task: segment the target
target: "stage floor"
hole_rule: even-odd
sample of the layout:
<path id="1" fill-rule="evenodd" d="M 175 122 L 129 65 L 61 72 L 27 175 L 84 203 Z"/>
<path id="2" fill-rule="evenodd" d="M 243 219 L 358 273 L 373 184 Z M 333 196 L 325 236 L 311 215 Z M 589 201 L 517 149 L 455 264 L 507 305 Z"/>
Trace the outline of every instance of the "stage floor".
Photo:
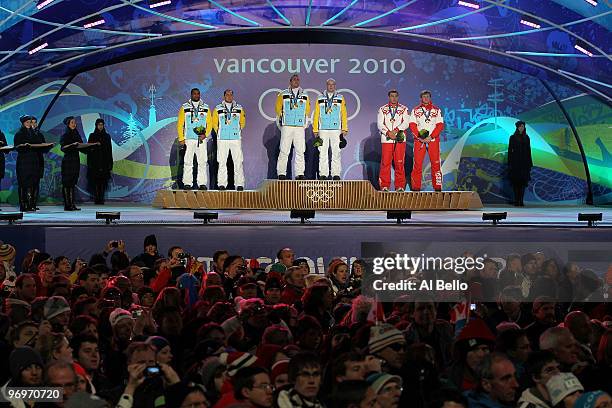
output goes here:
<path id="1" fill-rule="evenodd" d="M 612 207 L 578 206 L 535 206 L 519 208 L 511 206 L 489 205 L 480 210 L 456 211 L 413 211 L 411 220 L 405 222 L 411 224 L 437 226 L 483 226 L 491 223 L 482 221 L 482 212 L 508 212 L 507 220 L 501 222 L 499 226 L 580 226 L 586 223 L 577 221 L 578 212 L 603 213 L 603 221 L 597 224 L 601 227 L 612 227 Z M 23 220 L 16 222 L 21 225 L 48 225 L 52 226 L 69 225 L 104 225 L 104 221 L 95 219 L 95 211 L 121 211 L 121 219 L 118 224 L 139 224 L 172 225 L 199 224 L 203 221 L 193 220 L 193 210 L 160 209 L 142 205 L 128 204 L 117 205 L 113 203 L 105 206 L 97 206 L 86 204 L 81 205 L 82 211 L 65 212 L 61 206 L 40 206 L 41 210 L 35 213 L 24 213 Z M 215 224 L 249 225 L 258 224 L 299 224 L 300 220 L 290 220 L 288 211 L 248 210 L 206 210 L 218 213 L 219 219 L 211 222 Z M 306 223 L 313 225 L 337 225 L 392 224 L 396 221 L 386 219 L 386 211 L 340 211 L 318 210 L 315 218 Z M 3 212 L 17 211 L 17 208 L 5 205 L 1 207 Z"/>

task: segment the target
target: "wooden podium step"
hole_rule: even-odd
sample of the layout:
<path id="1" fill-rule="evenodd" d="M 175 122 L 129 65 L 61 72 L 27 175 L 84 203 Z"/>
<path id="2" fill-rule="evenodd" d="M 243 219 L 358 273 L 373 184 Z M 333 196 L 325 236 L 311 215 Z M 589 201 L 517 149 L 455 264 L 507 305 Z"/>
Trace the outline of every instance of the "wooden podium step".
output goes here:
<path id="1" fill-rule="evenodd" d="M 242 209 L 275 210 L 309 209 L 316 210 L 376 210 L 380 211 L 397 210 L 458 210 L 481 209 L 483 205 L 477 192 L 467 191 L 421 192 L 383 192 L 375 190 L 369 181 L 361 180 L 324 181 L 316 180 L 292 181 L 264 180 L 257 190 L 239 192 L 233 191 L 159 190 L 153 202 L 153 207 L 173 209 Z"/>

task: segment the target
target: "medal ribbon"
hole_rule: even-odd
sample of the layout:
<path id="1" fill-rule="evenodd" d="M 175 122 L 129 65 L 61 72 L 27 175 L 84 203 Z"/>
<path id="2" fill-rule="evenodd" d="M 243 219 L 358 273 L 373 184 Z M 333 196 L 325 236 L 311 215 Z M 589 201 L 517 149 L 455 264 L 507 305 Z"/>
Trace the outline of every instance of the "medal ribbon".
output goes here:
<path id="1" fill-rule="evenodd" d="M 332 94 L 331 98 L 328 97 L 328 92 L 326 91 L 324 92 L 325 98 L 325 109 L 328 114 L 332 111 L 333 106 L 334 98 L 336 95 L 336 93 Z"/>
<path id="2" fill-rule="evenodd" d="M 389 110 L 391 117 L 391 121 L 394 122 L 395 115 L 397 114 L 397 110 L 398 108 L 396 105 L 395 109 L 390 106 L 392 105 L 389 105 Z"/>
<path id="3" fill-rule="evenodd" d="M 229 124 L 230 123 L 232 118 L 231 115 L 231 114 L 233 111 L 235 104 L 236 103 L 232 102 L 231 106 L 228 110 L 227 103 L 225 102 L 223 102 L 225 115 L 225 120 L 226 124 Z"/>
<path id="4" fill-rule="evenodd" d="M 421 108 L 423 115 L 425 118 L 425 122 L 428 123 L 430 122 L 430 119 L 432 112 L 431 110 L 427 110 L 422 106 Z"/>
<path id="5" fill-rule="evenodd" d="M 300 94 L 300 88 L 298 88 L 297 94 L 294 94 L 292 88 L 289 88 L 290 96 L 290 109 L 297 108 L 298 106 L 298 101 Z"/>

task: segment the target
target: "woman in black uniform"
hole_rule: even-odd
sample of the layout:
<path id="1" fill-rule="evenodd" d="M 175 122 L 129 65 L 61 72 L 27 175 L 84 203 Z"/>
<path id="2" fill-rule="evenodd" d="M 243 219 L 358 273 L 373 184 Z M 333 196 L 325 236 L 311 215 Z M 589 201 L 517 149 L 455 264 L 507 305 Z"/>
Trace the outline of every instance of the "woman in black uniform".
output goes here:
<path id="1" fill-rule="evenodd" d="M 94 132 L 89 135 L 88 143 L 98 143 L 101 145 L 92 149 L 87 157 L 88 169 L 88 176 L 91 187 L 93 185 L 94 200 L 95 204 L 103 205 L 105 193 L 113 166 L 113 161 L 111 139 L 110 135 L 106 132 L 104 119 L 96 119 Z"/>
<path id="2" fill-rule="evenodd" d="M 24 115 L 20 117 L 21 127 L 15 135 L 14 140 L 14 146 L 23 146 L 17 149 L 18 153 L 16 166 L 18 182 L 18 190 L 20 207 L 20 211 L 35 211 L 34 194 L 34 187 L 40 176 L 40 164 L 38 152 L 30 149 L 28 145 L 37 143 L 37 139 L 31 128 L 31 121 L 32 117 L 28 115 Z"/>
<path id="3" fill-rule="evenodd" d="M 515 206 L 524 206 L 524 193 L 530 179 L 530 173 L 533 166 L 530 144 L 530 139 L 526 132 L 525 122 L 518 120 L 515 124 L 516 128 L 515 133 L 510 136 L 508 151 L 508 163 L 510 180 L 513 187 L 515 199 Z"/>
<path id="4" fill-rule="evenodd" d="M 62 121 L 66 126 L 66 130 L 60 139 L 61 148 L 64 153 L 61 166 L 62 176 L 64 207 L 64 211 L 76 211 L 81 209 L 74 204 L 75 194 L 75 188 L 78 182 L 80 167 L 80 161 L 79 152 L 75 144 L 83 142 L 82 138 L 77 129 L 77 125 L 75 117 L 69 116 Z"/>

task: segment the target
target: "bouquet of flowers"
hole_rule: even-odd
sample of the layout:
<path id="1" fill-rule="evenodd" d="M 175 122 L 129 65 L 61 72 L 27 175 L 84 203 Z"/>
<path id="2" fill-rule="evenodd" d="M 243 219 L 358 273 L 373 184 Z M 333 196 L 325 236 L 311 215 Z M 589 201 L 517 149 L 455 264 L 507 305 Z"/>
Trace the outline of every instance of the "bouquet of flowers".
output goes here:
<path id="1" fill-rule="evenodd" d="M 206 127 L 202 125 L 200 125 L 193 128 L 194 133 L 199 136 L 205 135 L 206 131 Z"/>
<path id="2" fill-rule="evenodd" d="M 429 131 L 425 129 L 423 129 L 419 131 L 419 137 L 420 139 L 424 139 L 428 137 L 429 137 Z"/>
<path id="3" fill-rule="evenodd" d="M 396 137 L 395 141 L 400 143 L 405 141 L 406 137 L 405 138 L 405 133 L 403 130 L 399 130 L 397 134 L 396 133 Z M 393 140 L 389 137 L 387 137 L 387 140 Z"/>
<path id="4" fill-rule="evenodd" d="M 313 147 L 317 148 L 323 145 L 323 141 L 321 137 L 317 136 L 316 136 L 313 142 Z"/>

